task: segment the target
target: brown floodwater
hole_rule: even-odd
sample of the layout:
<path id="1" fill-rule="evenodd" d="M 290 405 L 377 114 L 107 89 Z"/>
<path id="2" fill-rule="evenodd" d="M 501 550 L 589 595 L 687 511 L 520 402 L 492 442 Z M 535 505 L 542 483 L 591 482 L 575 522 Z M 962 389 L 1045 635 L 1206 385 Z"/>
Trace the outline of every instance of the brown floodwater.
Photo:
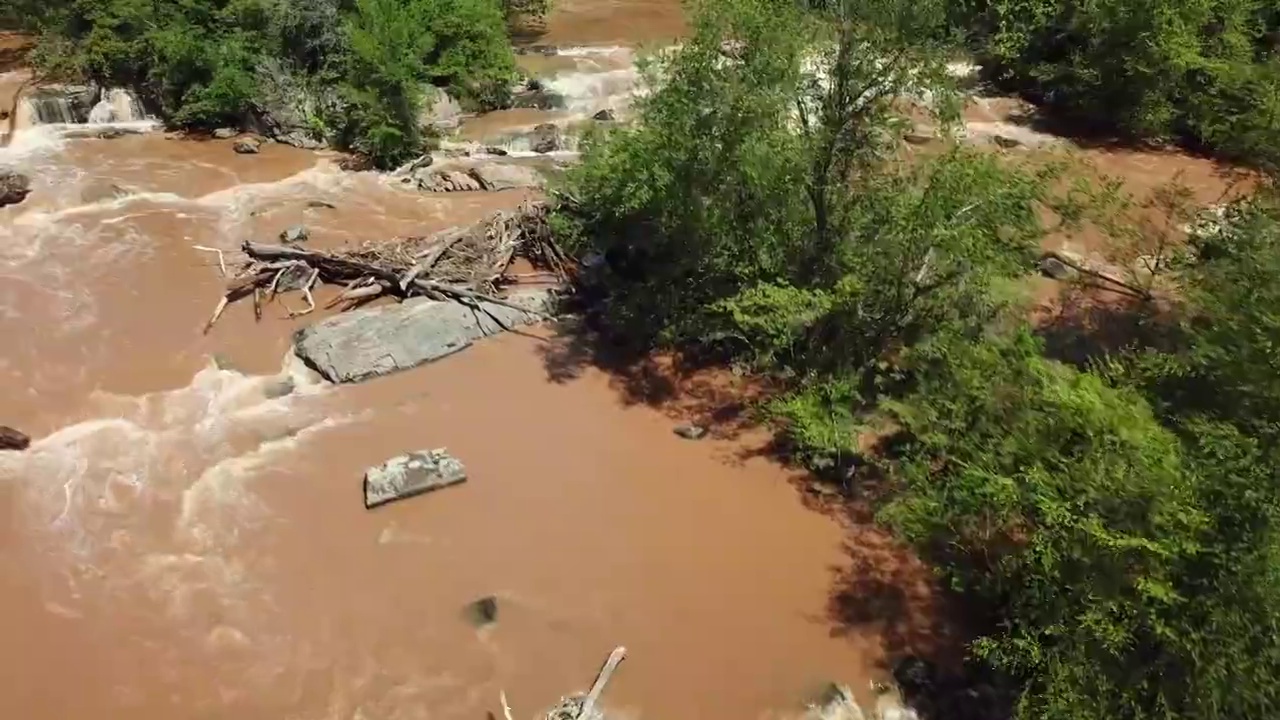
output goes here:
<path id="1" fill-rule="evenodd" d="M 231 307 L 207 336 L 201 331 L 225 285 L 215 248 L 234 266 L 238 245 L 303 223 L 319 248 L 433 231 L 521 203 L 523 192 L 422 195 L 390 176 L 342 172 L 332 156 L 269 144 L 256 156 L 236 156 L 229 141 L 203 141 L 155 132 L 112 139 L 69 139 L 55 127 L 26 127 L 0 155 L 36 181 L 28 201 L 0 210 L 0 420 L 34 436 L 30 450 L 0 457 L 0 716 L 31 718 L 309 720 L 479 719 L 500 711 L 504 691 L 519 718 L 535 717 L 563 694 L 583 690 L 612 647 L 626 644 L 630 656 L 605 695 L 610 713 L 635 717 L 736 719 L 792 715 L 822 682 L 842 679 L 864 692 L 886 650 L 871 620 L 864 630 L 832 617 L 832 598 L 850 561 L 846 527 L 805 507 L 789 473 L 762 457 L 759 435 L 688 442 L 671 433 L 679 411 L 629 402 L 612 374 L 573 361 L 564 338 L 547 329 L 495 339 L 428 367 L 358 386 L 328 387 L 288 355 L 290 333 L 318 316 L 289 319 L 300 297 L 269 305 L 257 323 L 247 302 Z M 625 45 L 670 40 L 684 28 L 677 2 L 574 0 L 558 4 L 545 42 L 575 46 L 573 53 L 546 65 L 577 117 L 620 101 L 632 81 Z M 469 483 L 374 512 L 365 511 L 359 495 L 364 468 L 404 451 L 445 446 L 468 464 Z M 477 122 L 466 134 L 479 139 L 519 130 L 543 117 L 514 113 Z M 477 630 L 463 615 L 464 605 L 487 594 L 498 598 L 497 625 Z M 24 77 L 10 70 L 0 90 L 11 93 Z"/>

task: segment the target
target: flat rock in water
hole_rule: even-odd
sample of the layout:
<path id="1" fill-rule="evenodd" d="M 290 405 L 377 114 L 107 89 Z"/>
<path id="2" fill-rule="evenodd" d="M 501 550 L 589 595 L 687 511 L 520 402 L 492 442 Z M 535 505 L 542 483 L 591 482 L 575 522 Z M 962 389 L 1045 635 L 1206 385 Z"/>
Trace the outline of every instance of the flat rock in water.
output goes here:
<path id="1" fill-rule="evenodd" d="M 259 140 L 250 138 L 237 141 L 233 146 L 233 151 L 238 154 L 256 154 L 260 152 L 260 146 L 261 142 Z"/>
<path id="2" fill-rule="evenodd" d="M 707 428 L 694 424 L 685 424 L 679 426 L 674 429 L 675 434 L 682 438 L 690 440 L 695 440 L 700 439 L 705 436 L 707 432 Z"/>
<path id="3" fill-rule="evenodd" d="M 30 444 L 30 438 L 25 434 L 12 428 L 5 426 L 0 426 L 0 451 L 7 450 L 25 450 Z"/>
<path id="4" fill-rule="evenodd" d="M 488 163 L 473 168 L 469 174 L 479 182 L 485 190 L 494 191 L 519 188 L 535 188 L 542 187 L 545 183 L 543 177 L 533 168 L 527 166 L 505 163 Z"/>
<path id="5" fill-rule="evenodd" d="M 364 482 L 365 507 L 371 508 L 463 482 L 467 479 L 466 471 L 460 461 L 450 455 L 443 449 L 414 452 L 392 458 L 381 465 L 370 468 L 366 471 Z"/>
<path id="6" fill-rule="evenodd" d="M 240 134 L 238 129 L 226 127 L 215 129 L 212 133 L 212 137 L 216 139 L 223 140 L 230 139 Z"/>
<path id="7" fill-rule="evenodd" d="M 505 299 L 533 312 L 481 301 L 477 310 L 460 303 L 436 301 L 425 298 L 413 298 L 397 305 L 388 305 L 336 315 L 301 330 L 295 335 L 295 354 L 331 383 L 357 382 L 407 369 L 442 358 L 464 349 L 476 340 L 502 332 L 506 329 L 535 322 L 540 318 L 535 312 L 546 312 L 552 295 L 544 290 L 528 290 Z"/>

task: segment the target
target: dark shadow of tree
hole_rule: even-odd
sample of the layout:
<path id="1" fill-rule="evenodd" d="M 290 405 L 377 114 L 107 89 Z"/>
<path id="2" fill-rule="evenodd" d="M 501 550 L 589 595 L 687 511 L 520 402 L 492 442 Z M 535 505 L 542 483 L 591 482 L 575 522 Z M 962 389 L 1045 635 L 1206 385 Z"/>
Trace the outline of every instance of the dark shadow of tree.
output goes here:
<path id="1" fill-rule="evenodd" d="M 605 334 L 588 328 L 581 321 L 565 321 L 559 326 L 553 339 L 539 348 L 548 377 L 554 382 L 563 383 L 578 379 L 590 369 L 604 372 L 622 402 L 627 405 L 643 405 L 657 409 L 676 422 L 695 424 L 706 428 L 710 437 L 721 439 L 740 439 L 745 432 L 762 427 L 760 414 L 752 412 L 754 406 L 767 395 L 765 384 L 737 376 L 717 363 L 672 353 L 650 352 L 610 338 Z"/>
<path id="2" fill-rule="evenodd" d="M 954 708 L 955 698 L 970 692 L 977 682 L 964 663 L 971 635 L 967 612 L 958 598 L 943 585 L 931 566 L 876 521 L 874 511 L 882 495 L 883 483 L 864 467 L 853 477 L 847 468 L 821 477 L 791 464 L 788 444 L 764 426 L 762 414 L 752 411 L 777 388 L 736 376 L 715 359 L 648 353 L 590 329 L 582 321 L 563 322 L 553 340 L 540 346 L 546 371 L 552 382 L 571 383 L 589 372 L 604 372 L 623 404 L 652 406 L 676 421 L 704 424 L 713 438 L 737 440 L 730 463 L 761 457 L 791 468 L 790 481 L 806 508 L 830 516 L 844 528 L 843 561 L 832 567 L 829 600 L 812 619 L 828 627 L 832 637 L 879 642 L 883 649 L 883 675 L 897 675 L 904 664 L 916 663 L 935 668 L 928 683 L 898 683 L 925 718 L 941 720 L 944 715 L 935 708 Z"/>

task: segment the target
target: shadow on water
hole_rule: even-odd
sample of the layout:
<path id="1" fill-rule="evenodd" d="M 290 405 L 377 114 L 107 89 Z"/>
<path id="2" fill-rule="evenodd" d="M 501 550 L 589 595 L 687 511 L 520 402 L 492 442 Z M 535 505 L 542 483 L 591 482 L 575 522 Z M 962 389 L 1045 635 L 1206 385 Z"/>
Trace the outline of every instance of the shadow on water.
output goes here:
<path id="1" fill-rule="evenodd" d="M 562 323 L 552 341 L 541 346 L 543 361 L 549 378 L 558 384 L 573 381 L 589 368 L 605 372 L 622 402 L 627 405 L 642 405 L 657 409 L 676 422 L 693 424 L 705 428 L 709 437 L 727 440 L 740 440 L 747 431 L 762 428 L 760 415 L 752 410 L 766 395 L 765 384 L 737 376 L 712 362 L 701 362 L 674 355 L 643 352 L 619 342 L 611 342 L 602 334 L 588 328 L 580 321 L 569 320 Z M 762 454 L 764 450 L 754 450 L 751 454 Z"/>
<path id="2" fill-rule="evenodd" d="M 828 627 L 831 637 L 850 639 L 878 637 L 882 650 L 879 669 L 885 677 L 894 676 L 905 697 L 927 718 L 966 717 L 941 712 L 955 713 L 956 698 L 984 684 L 974 680 L 975 673 L 965 666 L 966 648 L 973 636 L 967 632 L 969 613 L 928 564 L 874 519 L 882 483 L 875 477 L 857 478 L 851 483 L 835 484 L 798 469 L 788 478 L 805 507 L 833 518 L 844 530 L 843 561 L 831 567 L 830 593 L 825 607 L 815 609 L 814 620 Z M 565 323 L 552 341 L 541 346 L 546 373 L 556 383 L 572 382 L 590 369 L 606 373 L 624 405 L 645 405 L 660 410 L 674 421 L 705 425 L 711 438 L 734 441 L 735 450 L 728 462 L 745 462 L 756 457 L 787 465 L 787 449 L 766 426 L 762 413 L 754 411 L 770 395 L 767 384 L 735 375 L 710 358 L 705 362 L 637 352 L 584 327 L 582 323 Z M 987 719 L 997 715 L 970 715 Z"/>

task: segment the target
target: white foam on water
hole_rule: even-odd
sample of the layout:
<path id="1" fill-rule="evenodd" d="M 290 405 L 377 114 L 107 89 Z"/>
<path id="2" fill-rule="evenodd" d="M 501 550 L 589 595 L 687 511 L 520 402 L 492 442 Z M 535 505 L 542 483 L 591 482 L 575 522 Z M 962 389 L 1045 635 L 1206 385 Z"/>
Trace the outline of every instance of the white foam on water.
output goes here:
<path id="1" fill-rule="evenodd" d="M 243 535 L 268 518 L 268 511 L 253 491 L 252 480 L 258 471 L 332 429 L 356 418 L 328 414 L 317 400 L 329 388 L 290 356 L 277 376 L 250 376 L 210 366 L 197 373 L 186 387 L 140 396 L 98 395 L 94 404 L 99 415 L 35 440 L 26 452 L 0 454 L 0 481 L 16 484 L 20 498 L 18 518 L 52 562 L 64 562 L 75 583 L 102 580 L 118 592 L 145 591 L 163 601 L 171 614 L 180 618 L 191 608 L 190 598 L 174 588 L 195 588 L 206 600 L 235 605 L 254 600 L 246 594 L 248 572 L 232 554 Z M 272 398 L 271 385 L 290 379 L 294 393 Z"/>
<path id="2" fill-rule="evenodd" d="M 640 79 L 639 71 L 634 66 L 625 68 L 600 72 L 584 72 L 578 71 L 559 74 L 546 81 L 547 88 L 565 98 L 567 109 L 573 113 L 588 114 L 606 108 L 615 108 L 620 105 L 626 105 L 638 86 Z"/>
<path id="3" fill-rule="evenodd" d="M 615 55 L 629 55 L 634 52 L 631 48 L 623 46 L 570 46 L 557 49 L 556 55 L 570 57 L 589 57 Z"/>

